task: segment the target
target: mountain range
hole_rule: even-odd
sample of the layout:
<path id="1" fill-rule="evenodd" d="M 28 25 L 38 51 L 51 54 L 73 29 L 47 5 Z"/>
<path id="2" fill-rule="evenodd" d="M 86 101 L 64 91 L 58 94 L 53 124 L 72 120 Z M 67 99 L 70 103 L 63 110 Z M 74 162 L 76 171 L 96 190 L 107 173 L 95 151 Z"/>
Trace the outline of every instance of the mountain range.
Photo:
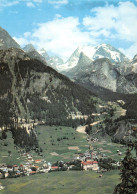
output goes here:
<path id="1" fill-rule="evenodd" d="M 127 57 L 122 53 L 121 52 L 110 45 L 106 44 L 102 44 L 100 45 L 95 47 L 91 46 L 81 46 L 76 49 L 72 54 L 65 64 L 62 65 L 58 67 L 60 71 L 68 71 L 73 68 L 77 66 L 81 53 L 82 53 L 86 56 L 92 61 L 93 61 L 100 58 L 107 58 L 112 62 L 117 63 L 125 61 L 129 61 Z"/>
<path id="2" fill-rule="evenodd" d="M 102 44 L 96 47 L 90 46 L 81 46 L 76 49 L 65 63 L 63 61 L 60 57 L 56 56 L 49 56 L 45 49 L 42 48 L 41 50 L 37 51 L 32 44 L 27 44 L 23 49 L 30 58 L 39 60 L 44 64 L 49 66 L 68 77 L 79 84 L 91 90 L 92 91 L 93 86 L 95 86 L 103 88 L 108 89 L 114 92 L 125 93 L 137 93 L 137 55 L 132 59 L 134 60 L 129 60 L 124 54 L 110 45 L 106 44 Z M 4 29 L 0 28 L 0 33 L 1 49 L 7 49 L 12 47 L 15 48 L 21 48 L 16 42 Z"/>
<path id="3" fill-rule="evenodd" d="M 72 116 L 72 114 L 76 115 L 78 114 L 89 115 L 97 111 L 98 101 L 102 102 L 93 94 L 89 91 L 78 85 L 74 83 L 64 76 L 60 74 L 48 66 L 44 64 L 40 61 L 36 59 L 29 57 L 23 50 L 15 48 L 11 48 L 6 50 L 0 50 L 0 83 L 4 83 L 0 85 L 1 103 L 6 100 L 10 104 L 11 110 L 14 106 L 14 111 L 18 117 L 22 118 L 43 120 L 48 123 L 49 122 L 60 123 L 66 122 L 67 118 Z"/>
<path id="4" fill-rule="evenodd" d="M 85 87 L 92 90 L 93 86 L 98 86 L 103 88 L 108 89 L 114 92 L 125 93 L 137 93 L 136 68 L 136 56 L 133 60 L 129 60 L 126 56 L 116 49 L 110 45 L 103 44 L 96 47 L 86 46 L 77 48 L 65 64 L 63 60 L 58 57 L 50 57 L 44 49 L 42 49 L 38 52 L 34 49 L 33 45 L 27 45 L 24 49 L 29 56 L 37 59 L 44 63 L 73 80 Z"/>
<path id="5" fill-rule="evenodd" d="M 71 65 L 66 71 L 62 71 L 65 75 L 61 74 L 49 66 L 55 65 L 57 68 L 62 66 L 63 61 L 56 57 L 50 57 L 43 48 L 38 52 L 31 43 L 22 49 L 19 46 L 6 31 L 1 28 L 1 35 L 0 39 L 3 44 L 1 44 L 0 55 L 0 118 L 1 116 L 0 127 L 9 125 L 10 121 L 12 123 L 11 118 L 23 118 L 27 122 L 30 120 L 42 121 L 47 124 L 54 125 L 78 126 L 79 125 L 85 123 L 85 117 L 89 117 L 94 113 L 99 113 L 102 111 L 101 107 L 111 108 L 113 113 L 113 107 L 106 102 L 101 100 L 100 96 L 106 100 L 106 96 L 110 94 L 110 100 L 115 97 L 115 100 L 125 100 L 128 114 L 132 119 L 136 112 L 136 95 L 122 95 L 119 93 L 136 93 L 137 89 L 137 55 L 130 61 L 120 52 L 114 49 L 109 45 L 98 46 L 96 52 L 94 49 L 94 54 L 89 55 L 91 50 L 89 48 L 89 53 L 83 49 L 77 49 L 66 63 Z M 57 63 L 51 64 L 51 60 Z M 72 81 L 65 76 L 66 75 L 72 79 Z M 8 43 L 6 40 L 5 40 L 7 36 Z M 112 55 L 115 53 L 116 56 Z M 104 57 L 102 57 L 104 52 Z"/>

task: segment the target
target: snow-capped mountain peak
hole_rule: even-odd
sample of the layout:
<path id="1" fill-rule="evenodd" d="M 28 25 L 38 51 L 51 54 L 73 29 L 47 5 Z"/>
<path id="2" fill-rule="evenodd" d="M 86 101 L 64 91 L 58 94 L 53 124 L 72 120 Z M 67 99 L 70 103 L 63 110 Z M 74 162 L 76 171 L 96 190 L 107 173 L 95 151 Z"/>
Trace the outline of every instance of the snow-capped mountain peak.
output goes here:
<path id="1" fill-rule="evenodd" d="M 121 53 L 121 52 L 110 45 L 108 44 L 101 44 L 95 47 L 91 46 L 79 46 L 73 53 L 67 61 L 66 63 L 58 67 L 57 67 L 59 71 L 68 71 L 73 68 L 78 64 L 79 58 L 81 53 L 83 53 L 89 58 L 93 61 L 94 60 L 101 58 L 107 58 L 113 63 L 119 63 L 124 61 L 128 61 L 128 60 L 125 55 Z"/>

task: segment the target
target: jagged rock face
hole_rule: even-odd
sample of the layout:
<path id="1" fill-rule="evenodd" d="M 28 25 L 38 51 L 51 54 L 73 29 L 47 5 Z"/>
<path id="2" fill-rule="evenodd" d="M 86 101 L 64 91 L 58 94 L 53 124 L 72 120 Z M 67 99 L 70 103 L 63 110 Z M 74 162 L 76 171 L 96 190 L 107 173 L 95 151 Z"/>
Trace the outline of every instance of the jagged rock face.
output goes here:
<path id="1" fill-rule="evenodd" d="M 108 89 L 114 92 L 126 93 L 136 93 L 137 91 L 137 59 L 136 55 L 132 61 L 131 61 L 126 58 L 121 52 L 114 48 L 110 45 L 103 44 L 93 48 L 94 47 L 87 46 L 89 47 L 83 47 L 79 48 L 75 51 L 67 62 L 67 64 L 66 62 L 67 68 L 62 66 L 62 70 L 64 67 L 66 68 L 62 73 L 66 75 L 71 79 L 76 81 L 78 83 L 84 85 L 84 86 L 92 89 L 94 86 L 103 88 Z M 84 51 L 81 54 L 80 51 Z"/>
<path id="2" fill-rule="evenodd" d="M 25 117 L 30 118 L 35 118 L 42 119 L 49 118 L 54 119 L 52 118 L 60 117 L 57 119 L 62 119 L 68 117 L 69 113 L 78 111 L 84 114 L 92 113 L 92 111 L 95 111 L 95 102 L 89 101 L 93 97 L 91 93 L 85 89 L 77 85 L 64 76 L 58 73 L 54 70 L 35 59 L 30 58 L 25 52 L 20 49 L 13 49 L 13 48 L 6 50 L 0 50 L 0 77 L 2 82 L 0 83 L 4 83 L 1 94 L 1 98 L 7 98 L 12 95 L 12 103 L 15 107 L 16 111 L 20 117 L 25 118 Z"/>
<path id="3" fill-rule="evenodd" d="M 98 59 L 93 62 L 93 64 L 92 62 L 88 68 L 88 70 L 84 70 L 81 74 L 77 74 L 77 76 L 74 76 L 73 79 L 74 79 L 79 83 L 83 85 L 90 85 L 98 86 L 103 88 L 108 89 L 114 92 L 127 93 L 133 93 L 137 91 L 136 84 L 130 80 L 129 76 L 122 75 L 118 69 L 107 59 L 101 58 L 103 59 Z"/>
<path id="4" fill-rule="evenodd" d="M 85 70 L 81 76 L 82 77 L 76 78 L 76 79 L 80 81 L 81 79 L 83 84 L 84 83 L 90 82 L 94 85 L 102 87 L 109 89 L 113 91 L 116 91 L 116 80 L 118 76 L 118 74 L 113 67 L 111 63 L 108 59 L 96 59 L 91 65 L 89 69 L 88 67 L 88 72 L 87 70 L 85 74 Z"/>
<path id="5" fill-rule="evenodd" d="M 125 61 L 129 61 L 128 58 L 124 57 L 126 56 L 118 50 L 111 46 L 112 45 L 107 44 L 103 44 L 101 45 L 100 45 L 96 47 L 95 48 L 96 51 L 93 56 L 93 59 L 103 58 L 107 58 L 112 62 L 117 62 L 117 63 Z"/>
<path id="6" fill-rule="evenodd" d="M 133 59 L 133 61 L 137 60 L 137 54 L 136 54 Z"/>
<path id="7" fill-rule="evenodd" d="M 95 60 L 91 68 L 91 75 L 89 79 L 90 82 L 94 83 L 94 85 L 100 86 L 111 90 L 114 91 L 116 91 L 116 80 L 118 76 L 117 72 L 116 72 L 111 63 L 108 59 L 97 59 L 99 60 Z"/>
<path id="8" fill-rule="evenodd" d="M 27 54 L 30 58 L 39 60 L 40 61 L 44 64 L 47 65 L 47 63 L 44 57 L 37 52 L 36 50 L 32 50 L 32 51 L 27 52 Z"/>
<path id="9" fill-rule="evenodd" d="M 39 51 L 39 55 L 40 53 L 46 60 L 47 62 L 50 58 L 48 54 L 44 48 L 43 48 Z"/>
<path id="10" fill-rule="evenodd" d="M 0 27 L 0 49 L 7 49 L 12 47 L 15 48 L 20 48 L 20 47 L 13 38 L 9 35 L 7 31 L 6 31 Z"/>
<path id="11" fill-rule="evenodd" d="M 79 75 L 86 71 L 88 71 L 88 70 L 90 67 L 92 63 L 92 60 L 87 57 L 84 53 L 81 53 L 79 59 L 78 63 L 76 64 L 78 65 L 66 72 L 62 72 L 70 78 L 75 79 L 75 76 L 77 79 L 77 76 L 81 76 Z"/>
<path id="12" fill-rule="evenodd" d="M 39 60 L 40 61 L 44 64 L 47 65 L 47 63 L 45 59 L 42 55 L 38 53 L 32 44 L 27 44 L 29 45 L 26 45 L 23 49 L 27 54 L 30 58 Z"/>
<path id="13" fill-rule="evenodd" d="M 64 63 L 62 59 L 56 56 L 49 56 L 44 48 L 40 50 L 39 53 L 41 55 L 44 57 L 48 65 L 49 66 L 56 70 L 59 68 L 56 68 Z"/>
<path id="14" fill-rule="evenodd" d="M 89 46 L 78 47 L 71 56 L 66 63 L 61 66 L 58 67 L 58 70 L 61 72 L 68 71 L 78 65 L 78 63 L 81 52 L 85 55 L 90 59 L 93 61 L 94 60 L 101 58 L 108 58 L 111 62 L 115 63 L 119 63 L 125 61 L 129 61 L 128 58 L 126 58 L 124 54 L 121 53 L 121 52 L 110 45 L 106 44 L 102 44 L 100 45 L 95 47 Z"/>
<path id="15" fill-rule="evenodd" d="M 22 49 L 26 52 L 29 52 L 36 51 L 33 45 L 32 44 L 28 44 Z"/>

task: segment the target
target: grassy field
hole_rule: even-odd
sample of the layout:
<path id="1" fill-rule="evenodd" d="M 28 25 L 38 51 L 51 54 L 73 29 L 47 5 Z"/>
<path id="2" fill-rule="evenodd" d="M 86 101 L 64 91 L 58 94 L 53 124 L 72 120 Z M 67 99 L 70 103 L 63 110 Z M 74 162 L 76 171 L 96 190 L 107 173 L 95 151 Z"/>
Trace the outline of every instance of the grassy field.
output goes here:
<path id="1" fill-rule="evenodd" d="M 73 159 L 76 155 L 77 153 L 82 152 L 82 153 L 87 150 L 89 146 L 86 139 L 86 135 L 85 134 L 81 134 L 77 132 L 72 128 L 68 127 L 59 127 L 41 126 L 37 126 L 36 131 L 38 135 L 38 140 L 39 144 L 43 151 L 43 155 L 46 160 L 52 162 L 59 160 L 67 161 Z"/>
<path id="2" fill-rule="evenodd" d="M 22 194 L 27 194 L 31 193 L 35 194 L 39 193 L 40 194 L 69 194 L 73 193 L 86 194 L 112 194 L 115 186 L 120 182 L 119 170 L 113 170 L 108 172 L 104 173 L 102 178 L 99 178 L 99 174 L 95 172 L 91 171 L 75 171 L 55 172 L 43 174 L 39 174 L 27 177 L 27 176 L 23 177 L 10 179 L 11 178 L 0 180 L 0 183 L 6 188 L 0 192 L 4 194 L 13 194 L 17 193 Z M 34 159 L 44 158 L 47 162 L 51 162 L 52 164 L 58 160 L 69 161 L 73 159 L 79 152 L 83 153 L 88 149 L 89 145 L 86 140 L 87 136 L 86 134 L 81 134 L 77 132 L 72 128 L 67 127 L 45 126 L 41 125 L 36 127 L 36 130 L 38 137 L 39 146 L 42 148 L 43 152 L 42 151 L 43 156 L 38 156 L 38 154 L 33 151 L 30 151 Z M 108 156 L 115 159 L 119 160 L 124 157 L 126 148 L 118 144 L 112 143 L 111 140 L 106 138 L 107 141 L 103 140 L 103 139 L 98 142 L 91 143 L 95 150 L 100 151 Z M 8 139 L 1 142 L 0 162 L 8 162 L 13 164 L 13 162 L 19 164 L 24 162 L 23 158 L 17 159 L 20 155 L 14 146 L 13 140 L 9 131 L 8 134 Z M 12 153 L 11 157 L 1 157 L 7 155 L 8 156 L 8 152 L 10 149 Z M 121 157 L 117 153 L 118 148 L 122 153 Z M 8 145 L 3 147 L 3 144 L 7 141 Z"/>
<path id="3" fill-rule="evenodd" d="M 119 171 L 113 170 L 115 171 L 110 171 L 103 174 L 102 178 L 99 178 L 99 174 L 92 171 L 74 171 L 58 172 L 54 172 L 50 173 L 33 175 L 29 177 L 24 177 L 13 179 L 9 179 L 1 180 L 0 182 L 5 186 L 5 190 L 0 191 L 3 194 L 13 194 L 17 193 L 22 194 L 31 194 L 29 193 L 38 194 L 46 194 L 44 193 L 51 194 L 70 194 L 74 193 L 85 194 L 112 194 L 115 187 L 120 181 L 119 176 Z"/>
<path id="4" fill-rule="evenodd" d="M 13 141 L 12 135 L 10 131 L 9 131 L 5 134 L 7 134 L 7 138 L 3 140 L 0 140 L 0 163 L 13 164 L 20 164 L 20 161 L 16 158 L 19 158 L 20 154 L 19 154 L 17 149 L 16 148 L 14 144 L 14 139 Z M 8 151 L 11 151 L 11 155 L 10 157 Z"/>
<path id="5" fill-rule="evenodd" d="M 41 147 L 43 151 L 43 153 L 42 151 L 43 156 L 39 156 L 35 151 L 30 151 L 30 152 L 33 156 L 34 159 L 44 159 L 49 162 L 53 163 L 59 160 L 67 161 L 71 160 L 75 157 L 77 153 L 81 152 L 85 152 L 88 148 L 88 144 L 86 140 L 86 135 L 77 133 L 73 128 L 67 127 L 58 127 L 52 126 L 54 127 L 41 125 L 36 127 L 37 136 L 38 136 L 39 147 Z M 7 139 L 1 140 L 0 141 L 0 163 L 13 164 L 23 164 L 27 162 L 28 161 L 24 161 L 24 158 L 21 158 L 19 152 L 20 148 L 16 148 L 14 144 L 14 140 L 13 140 L 11 132 L 7 132 Z M 8 151 L 11 151 L 11 155 L 10 157 Z"/>
<path id="6" fill-rule="evenodd" d="M 92 143 L 92 145 L 94 148 L 96 150 L 108 156 L 108 157 L 112 157 L 111 158 L 116 160 L 119 161 L 123 158 L 125 157 L 125 153 L 127 149 L 127 147 L 123 146 L 124 145 L 114 143 L 110 141 L 107 141 L 103 140 L 101 141 Z M 117 152 L 118 149 L 121 153 L 121 154 L 120 156 Z"/>

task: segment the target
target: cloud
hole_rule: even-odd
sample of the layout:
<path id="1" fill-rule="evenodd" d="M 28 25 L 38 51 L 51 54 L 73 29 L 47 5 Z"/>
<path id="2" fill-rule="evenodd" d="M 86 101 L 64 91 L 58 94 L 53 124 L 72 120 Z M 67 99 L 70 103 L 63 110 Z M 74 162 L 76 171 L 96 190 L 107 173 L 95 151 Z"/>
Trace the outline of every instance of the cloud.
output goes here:
<path id="1" fill-rule="evenodd" d="M 33 8 L 37 7 L 35 6 L 43 2 L 43 0 L 20 0 L 20 2 L 23 1 L 21 2 L 26 2 L 27 7 Z"/>
<path id="2" fill-rule="evenodd" d="M 8 0 L 0 0 L 0 8 L 4 7 L 8 7 L 16 5 L 19 3 L 17 0 L 13 0 L 12 2 Z"/>
<path id="3" fill-rule="evenodd" d="M 32 0 L 37 3 L 42 3 L 44 1 L 42 0 Z"/>
<path id="4" fill-rule="evenodd" d="M 137 53 L 137 43 L 135 43 L 131 45 L 128 49 L 120 48 L 118 49 L 125 54 L 128 58 L 132 59 Z"/>
<path id="5" fill-rule="evenodd" d="M 86 32 L 81 32 L 79 28 L 79 18 L 69 17 L 67 18 L 58 18 L 46 23 L 39 24 L 38 29 L 34 31 L 34 32 L 32 35 L 33 39 L 37 39 L 36 43 L 38 48 L 44 47 L 47 51 L 54 53 L 61 56 L 64 60 L 65 59 L 72 54 L 73 51 L 80 45 L 87 44 L 92 41 L 88 33 Z M 96 41 L 92 40 L 93 43 L 96 43 L 94 42 Z"/>
<path id="6" fill-rule="evenodd" d="M 128 41 L 135 41 L 136 38 L 137 40 L 137 8 L 133 3 L 129 2 L 120 2 L 118 6 L 108 5 L 110 6 L 107 5 L 104 7 L 95 8 L 91 10 L 91 12 L 92 16 L 88 16 L 83 19 L 83 23 L 86 28 L 92 33 L 94 33 L 95 36 L 99 36 L 102 35 L 105 37 L 113 38 L 117 38 L 122 39 Z"/>
<path id="7" fill-rule="evenodd" d="M 16 38 L 18 37 L 13 37 L 13 38 L 17 43 L 23 47 L 27 44 L 30 42 L 25 38 L 23 37 Z"/>
<path id="8" fill-rule="evenodd" d="M 33 7 L 34 9 L 35 5 L 31 2 L 28 2 L 26 3 L 27 7 Z"/>
<path id="9" fill-rule="evenodd" d="M 98 44 L 97 43 L 97 40 L 95 40 L 90 37 L 88 32 L 82 32 L 79 27 L 79 19 L 74 17 L 60 18 L 61 16 L 59 18 L 57 17 L 53 20 L 48 22 L 39 24 L 35 30 L 31 33 L 25 33 L 22 38 L 15 38 L 16 41 L 20 44 L 24 46 L 24 43 L 29 42 L 33 42 L 34 45 L 39 49 L 44 48 L 49 52 L 59 56 L 66 60 L 79 45 L 86 45 L 90 43 L 94 45 Z"/>
<path id="10" fill-rule="evenodd" d="M 63 18 L 60 14 L 56 14 L 54 19 L 45 23 L 35 24 L 35 29 L 31 32 L 26 32 L 22 37 L 16 38 L 17 42 L 24 46 L 24 44 L 29 42 L 33 43 L 35 47 L 39 49 L 43 47 L 49 52 L 59 56 L 66 60 L 78 46 L 85 45 L 90 45 L 94 46 L 101 43 L 107 43 L 111 44 L 111 42 L 115 42 L 115 46 L 118 42 L 120 48 L 127 56 L 132 57 L 136 54 L 137 48 L 137 7 L 133 3 L 129 2 L 121 2 L 116 6 L 108 4 L 103 7 L 97 7 L 92 9 L 86 17 L 84 17 L 81 23 L 78 17 L 69 17 Z M 50 0 L 49 3 L 55 6 L 62 5 L 69 2 L 65 0 L 61 1 L 52 1 Z M 41 0 L 36 0 L 30 1 L 28 2 L 34 2 L 41 3 Z M 130 45 L 130 47 L 125 49 L 125 45 Z"/>
<path id="11" fill-rule="evenodd" d="M 131 45 L 128 49 L 120 48 L 120 49 L 124 54 L 130 58 L 132 58 L 137 52 L 137 7 L 132 3 L 128 1 L 126 2 L 120 2 L 117 6 L 111 5 L 107 5 L 104 7 L 100 7 L 92 9 L 91 10 L 91 15 L 87 16 L 83 19 L 83 24 L 90 34 L 96 38 L 102 37 L 107 40 L 115 42 L 118 41 L 123 41 L 125 46 L 126 42 L 127 43 Z"/>
<path id="12" fill-rule="evenodd" d="M 65 5 L 66 5 L 70 2 L 67 0 L 49 0 L 48 3 L 54 5 L 54 6 L 57 10 L 60 6 Z"/>
<path id="13" fill-rule="evenodd" d="M 0 0 L 0 9 L 7 7 L 15 6 L 16 5 L 20 3 L 26 3 L 27 7 L 35 7 L 35 4 L 38 4 L 43 2 L 43 0 Z"/>

